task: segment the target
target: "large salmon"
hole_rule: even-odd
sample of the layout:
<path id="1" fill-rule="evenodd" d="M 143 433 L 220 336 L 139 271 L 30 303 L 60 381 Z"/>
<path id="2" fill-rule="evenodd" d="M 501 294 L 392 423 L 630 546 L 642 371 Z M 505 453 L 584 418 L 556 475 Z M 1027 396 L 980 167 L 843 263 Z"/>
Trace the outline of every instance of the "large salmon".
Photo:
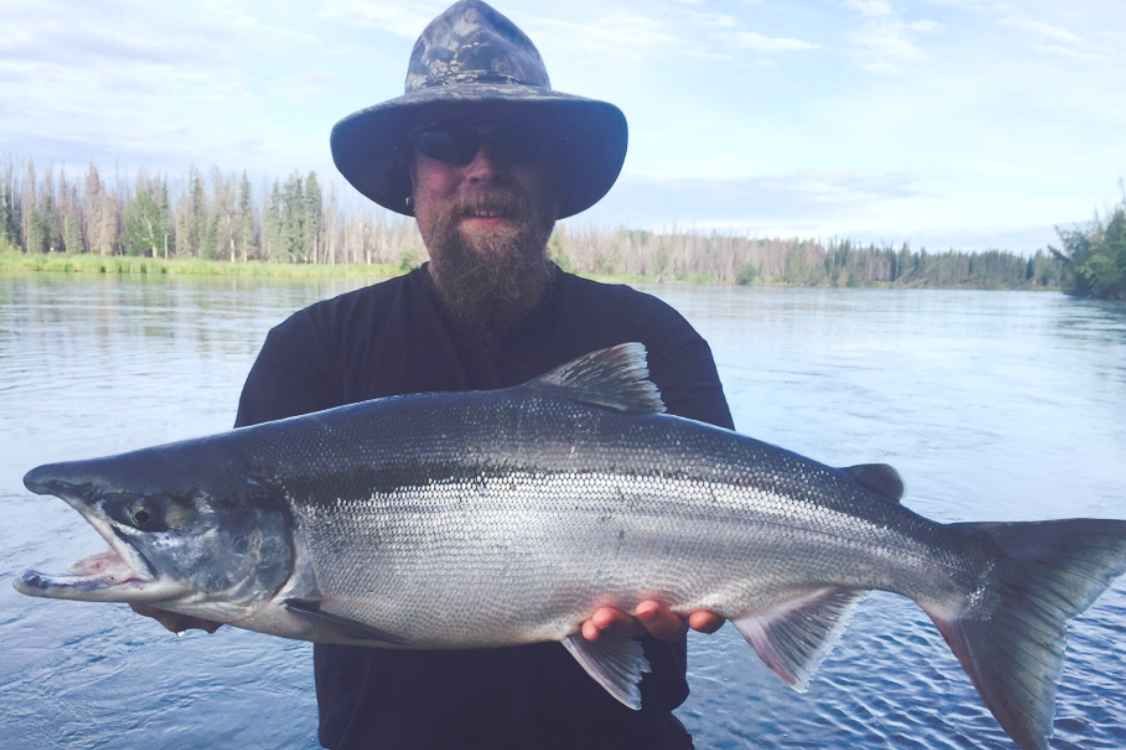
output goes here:
<path id="1" fill-rule="evenodd" d="M 886 590 L 911 598 L 931 616 L 999 722 L 1021 748 L 1046 748 L 1068 619 L 1083 611 L 1126 566 L 1126 522 L 1083 519 L 1030 523 L 940 525 L 901 506 L 902 485 L 893 468 L 879 465 L 834 468 L 732 431 L 664 414 L 661 396 L 647 375 L 644 347 L 628 343 L 585 356 L 522 386 L 496 391 L 426 394 L 385 398 L 105 458 L 37 467 L 23 481 L 32 492 L 58 495 L 83 514 L 112 549 L 80 562 L 64 577 L 26 571 L 15 584 L 25 594 L 79 600 L 140 602 L 265 633 L 317 641 L 416 649 L 490 647 L 558 640 L 618 701 L 639 708 L 639 679 L 650 668 L 636 640 L 605 638 L 589 643 L 576 632 L 580 622 L 604 604 L 629 610 L 644 599 L 659 598 L 679 613 L 705 607 L 731 619 L 766 663 L 791 686 L 803 687 L 865 590 Z"/>

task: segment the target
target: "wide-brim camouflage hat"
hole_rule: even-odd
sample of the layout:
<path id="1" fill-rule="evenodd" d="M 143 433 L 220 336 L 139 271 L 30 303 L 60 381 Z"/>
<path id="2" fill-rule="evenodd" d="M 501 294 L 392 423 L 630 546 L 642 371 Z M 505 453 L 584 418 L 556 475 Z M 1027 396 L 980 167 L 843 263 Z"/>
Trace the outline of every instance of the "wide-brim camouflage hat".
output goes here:
<path id="1" fill-rule="evenodd" d="M 610 103 L 554 91 L 538 51 L 527 36 L 507 18 L 481 0 L 460 0 L 431 22 L 414 45 L 408 69 L 404 95 L 351 114 L 335 124 L 331 136 L 332 157 L 339 171 L 357 190 L 380 205 L 401 214 L 414 215 L 407 200 L 411 190 L 407 164 L 410 151 L 407 139 L 413 130 L 438 115 L 453 117 L 460 108 L 490 104 L 507 114 L 529 119 L 529 127 L 549 128 L 551 133 L 549 158 L 560 190 L 560 219 L 577 214 L 600 200 L 616 182 L 626 155 L 628 127 L 623 113 Z"/>

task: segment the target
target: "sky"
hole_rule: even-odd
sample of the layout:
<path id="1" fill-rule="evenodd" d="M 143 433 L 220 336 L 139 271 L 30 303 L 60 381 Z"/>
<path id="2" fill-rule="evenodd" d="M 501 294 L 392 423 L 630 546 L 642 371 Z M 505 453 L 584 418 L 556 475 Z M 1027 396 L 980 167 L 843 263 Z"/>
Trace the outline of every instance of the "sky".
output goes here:
<path id="1" fill-rule="evenodd" d="M 567 222 L 571 225 L 733 233 L 757 237 L 849 238 L 917 247 L 1033 251 L 1055 240 L 1054 226 L 1086 221 L 1123 199 L 1121 180 L 1126 176 L 1126 0 L 571 0 L 566 3 L 500 0 L 493 4 L 525 31 L 539 48 L 555 90 L 613 101 L 631 124 L 629 152 L 619 182 L 601 203 Z M 181 176 L 192 166 L 247 172 L 262 184 L 297 170 L 331 176 L 344 206 L 363 201 L 335 172 L 327 143 L 332 124 L 349 113 L 401 94 L 410 50 L 420 31 L 448 2 L 392 0 L 305 2 L 73 2 L 0 0 L 0 158 L 82 173 L 88 163 L 126 177 L 140 170 Z"/>

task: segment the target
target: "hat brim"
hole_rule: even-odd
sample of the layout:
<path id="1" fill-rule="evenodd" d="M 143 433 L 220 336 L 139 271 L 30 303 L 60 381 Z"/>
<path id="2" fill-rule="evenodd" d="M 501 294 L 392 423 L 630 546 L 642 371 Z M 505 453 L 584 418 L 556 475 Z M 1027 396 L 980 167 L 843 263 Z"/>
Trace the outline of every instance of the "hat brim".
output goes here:
<path id="1" fill-rule="evenodd" d="M 362 194 L 387 209 L 405 215 L 414 215 L 405 202 L 411 189 L 407 168 L 409 132 L 431 115 L 464 106 L 498 105 L 544 120 L 560 137 L 553 140 L 552 160 L 560 190 L 560 218 L 571 216 L 591 207 L 609 191 L 620 173 L 627 149 L 628 131 L 625 116 L 617 107 L 609 103 L 529 86 L 475 83 L 422 89 L 351 114 L 334 125 L 330 141 L 334 162 L 341 174 Z"/>

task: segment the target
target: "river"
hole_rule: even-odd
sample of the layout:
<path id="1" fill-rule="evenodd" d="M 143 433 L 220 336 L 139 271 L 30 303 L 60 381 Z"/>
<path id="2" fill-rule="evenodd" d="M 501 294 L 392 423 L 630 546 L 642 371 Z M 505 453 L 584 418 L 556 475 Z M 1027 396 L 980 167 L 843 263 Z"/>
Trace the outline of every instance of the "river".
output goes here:
<path id="1" fill-rule="evenodd" d="M 120 451 L 226 429 L 233 419 L 239 388 L 268 328 L 302 305 L 351 288 L 346 285 L 235 280 L 35 277 L 0 278 L 0 707 L 4 748 L 316 748 L 310 645 L 226 628 L 211 636 L 196 632 L 177 638 L 120 605 L 80 604 L 22 597 L 10 580 L 26 567 L 57 571 L 105 545 L 62 501 L 29 495 L 19 479 L 33 465 Z M 1054 293 L 905 290 L 748 289 L 665 286 L 647 288 L 678 308 L 710 340 L 738 430 L 836 465 L 878 461 L 895 464 L 907 483 L 906 505 L 936 520 L 1024 520 L 1082 516 L 1126 518 L 1126 306 L 1076 301 Z M 873 593 L 804 696 L 792 692 L 765 668 L 733 628 L 690 639 L 690 698 L 678 712 L 701 748 L 1012 748 L 926 616 L 905 598 Z M 1124 577 L 1071 627 L 1051 747 L 1118 750 L 1126 746 L 1126 584 Z"/>

